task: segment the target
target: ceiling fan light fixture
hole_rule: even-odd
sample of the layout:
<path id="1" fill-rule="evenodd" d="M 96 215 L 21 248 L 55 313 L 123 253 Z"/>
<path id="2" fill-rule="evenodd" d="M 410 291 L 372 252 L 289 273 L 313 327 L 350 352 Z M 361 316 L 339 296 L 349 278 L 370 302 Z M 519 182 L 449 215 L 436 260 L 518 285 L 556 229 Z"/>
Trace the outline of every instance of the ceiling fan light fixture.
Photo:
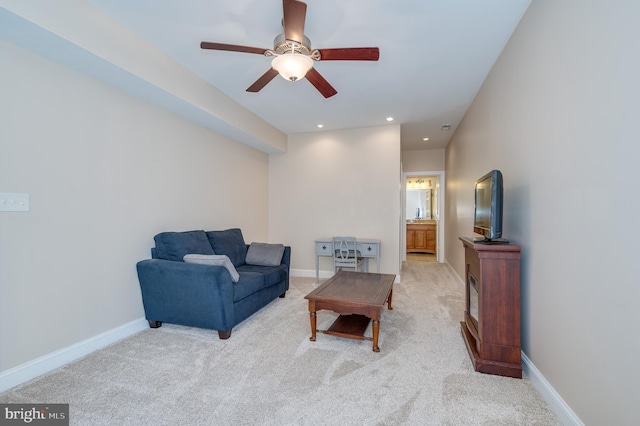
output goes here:
<path id="1" fill-rule="evenodd" d="M 285 80 L 296 81 L 302 79 L 313 66 L 313 60 L 308 56 L 297 53 L 287 53 L 276 56 L 272 61 L 271 65 Z"/>

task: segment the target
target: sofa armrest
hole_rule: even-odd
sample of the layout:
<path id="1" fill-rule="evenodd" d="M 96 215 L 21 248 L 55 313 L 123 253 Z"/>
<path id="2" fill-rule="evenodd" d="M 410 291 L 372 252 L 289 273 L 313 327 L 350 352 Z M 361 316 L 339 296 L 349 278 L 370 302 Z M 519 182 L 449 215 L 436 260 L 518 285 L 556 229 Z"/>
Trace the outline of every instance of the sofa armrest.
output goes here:
<path id="1" fill-rule="evenodd" d="M 197 264 L 157 259 L 147 259 L 137 263 L 137 269 L 145 312 L 146 319 L 190 326 L 220 330 L 229 330 L 234 326 L 233 285 L 229 272 L 223 266 Z"/>
<path id="2" fill-rule="evenodd" d="M 285 248 L 282 259 L 281 264 L 285 264 L 288 266 L 288 270 L 290 267 L 291 247 L 289 246 L 285 246 Z"/>
<path id="3" fill-rule="evenodd" d="M 287 265 L 287 269 L 286 284 L 285 288 L 287 291 L 290 287 L 290 269 L 291 247 L 289 246 L 285 246 L 285 248 L 282 259 L 281 264 Z"/>

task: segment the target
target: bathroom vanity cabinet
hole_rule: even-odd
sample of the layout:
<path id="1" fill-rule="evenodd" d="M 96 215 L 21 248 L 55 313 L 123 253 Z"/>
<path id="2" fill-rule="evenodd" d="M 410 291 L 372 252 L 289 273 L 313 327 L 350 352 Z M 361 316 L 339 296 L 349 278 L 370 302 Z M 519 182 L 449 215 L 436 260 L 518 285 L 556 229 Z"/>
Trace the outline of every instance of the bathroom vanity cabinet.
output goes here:
<path id="1" fill-rule="evenodd" d="M 407 253 L 427 253 L 436 254 L 436 223 L 406 223 L 406 249 Z"/>

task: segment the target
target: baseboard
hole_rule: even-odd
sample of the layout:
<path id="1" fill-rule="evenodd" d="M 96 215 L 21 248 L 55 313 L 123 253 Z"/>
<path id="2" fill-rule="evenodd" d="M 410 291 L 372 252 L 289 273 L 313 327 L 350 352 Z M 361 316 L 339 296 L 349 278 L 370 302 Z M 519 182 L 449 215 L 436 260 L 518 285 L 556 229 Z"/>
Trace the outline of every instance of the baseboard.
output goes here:
<path id="1" fill-rule="evenodd" d="M 315 270 L 294 269 L 290 269 L 290 276 L 305 277 L 311 277 L 315 278 L 316 274 Z M 334 275 L 334 271 L 325 271 L 319 270 L 319 278 L 329 278 Z M 397 273 L 394 282 L 396 284 L 401 282 L 401 276 Z"/>
<path id="2" fill-rule="evenodd" d="M 564 425 L 569 425 L 584 426 L 584 424 L 572 410 L 544 377 L 523 351 L 521 352 L 523 372 L 551 409 L 557 416 L 559 421 Z"/>
<path id="3" fill-rule="evenodd" d="M 292 276 L 303 277 L 311 277 L 315 278 L 316 274 L 315 270 L 295 269 L 291 269 L 290 271 L 290 275 Z M 320 270 L 319 273 L 319 277 L 322 278 L 329 278 L 334 275 L 333 271 L 326 271 Z"/>
<path id="4" fill-rule="evenodd" d="M 39 376 L 54 370 L 68 363 L 81 358 L 93 352 L 148 328 L 148 322 L 143 318 L 132 321 L 121 326 L 107 331 L 72 345 L 58 350 L 0 373 L 0 392 L 7 390 Z"/>
<path id="5" fill-rule="evenodd" d="M 458 283 L 460 289 L 463 291 L 465 290 L 465 283 L 464 281 L 458 274 L 449 262 L 446 259 L 442 262 L 446 265 L 455 281 Z"/>

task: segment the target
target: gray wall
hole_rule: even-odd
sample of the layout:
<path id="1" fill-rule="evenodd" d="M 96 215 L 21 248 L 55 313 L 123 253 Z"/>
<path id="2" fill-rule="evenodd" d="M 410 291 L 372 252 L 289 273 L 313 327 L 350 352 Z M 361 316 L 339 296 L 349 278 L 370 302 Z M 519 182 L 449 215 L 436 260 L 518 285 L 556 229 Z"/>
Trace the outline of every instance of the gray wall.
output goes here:
<path id="1" fill-rule="evenodd" d="M 472 235 L 473 181 L 493 168 L 503 171 L 505 185 L 504 236 L 522 247 L 522 349 L 546 379 L 585 424 L 631 424 L 637 421 L 638 386 L 640 374 L 636 358 L 640 348 L 636 334 L 640 285 L 631 267 L 637 244 L 634 237 L 639 207 L 636 173 L 640 151 L 637 143 L 640 60 L 638 53 L 640 1 L 534 0 L 465 116 L 446 150 L 446 258 L 462 277 L 464 252 L 457 237 Z"/>

